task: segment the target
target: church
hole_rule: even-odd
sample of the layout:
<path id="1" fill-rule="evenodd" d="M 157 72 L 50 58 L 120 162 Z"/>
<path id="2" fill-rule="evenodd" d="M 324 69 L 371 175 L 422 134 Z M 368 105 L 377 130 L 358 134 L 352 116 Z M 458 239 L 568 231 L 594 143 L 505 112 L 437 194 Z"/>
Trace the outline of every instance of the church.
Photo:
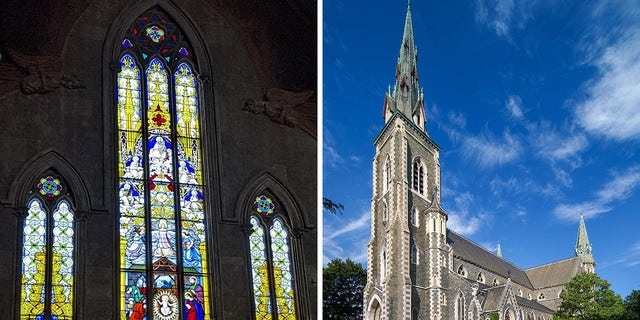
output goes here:
<path id="1" fill-rule="evenodd" d="M 316 1 L 126 0 L 99 1 L 57 0 L 48 1 L 14 0 L 0 3 L 0 159 L 0 318 L 15 320 L 116 320 L 317 319 L 317 308 L 317 5 Z"/>
<path id="2" fill-rule="evenodd" d="M 417 57 L 410 7 L 407 10 L 403 36 L 396 68 L 396 79 L 393 91 L 385 94 L 382 114 L 385 124 L 374 143 L 371 237 L 367 247 L 368 266 L 363 305 L 364 318 L 371 320 L 388 319 L 475 320 L 495 318 L 509 320 L 550 320 L 561 302 L 560 295 L 566 283 L 580 272 L 594 272 L 595 265 L 583 218 L 581 216 L 574 257 L 524 270 L 503 258 L 500 252 L 494 253 L 447 228 L 448 213 L 442 208 L 440 195 L 441 177 L 439 156 L 441 149 L 430 137 L 427 130 L 424 106 L 424 94 L 418 83 Z"/>

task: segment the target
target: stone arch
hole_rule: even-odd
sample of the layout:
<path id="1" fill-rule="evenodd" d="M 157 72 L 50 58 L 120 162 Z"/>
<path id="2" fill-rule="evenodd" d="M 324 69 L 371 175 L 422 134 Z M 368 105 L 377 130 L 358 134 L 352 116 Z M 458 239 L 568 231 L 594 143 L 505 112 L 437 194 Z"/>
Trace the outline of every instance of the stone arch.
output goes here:
<path id="1" fill-rule="evenodd" d="M 305 231 L 314 227 L 307 214 L 303 213 L 295 198 L 289 190 L 270 173 L 264 172 L 250 182 L 246 184 L 242 191 L 240 192 L 236 202 L 233 219 L 226 219 L 232 221 L 238 221 L 243 225 L 248 224 L 247 208 L 252 206 L 256 196 L 261 192 L 269 192 L 283 205 L 287 214 L 286 218 L 293 229 L 292 231 L 296 232 Z"/>
<path id="2" fill-rule="evenodd" d="M 503 315 L 502 319 L 509 320 L 516 320 L 516 316 L 513 308 L 510 305 L 506 307 L 503 313 Z"/>
<path id="3" fill-rule="evenodd" d="M 54 149 L 46 149 L 36 154 L 23 164 L 11 183 L 8 194 L 8 203 L 13 207 L 20 218 L 17 229 L 20 234 L 16 237 L 21 240 L 16 242 L 18 253 L 13 263 L 12 270 L 21 270 L 22 262 L 22 252 L 24 244 L 22 231 L 27 205 L 30 200 L 41 198 L 40 195 L 29 194 L 35 183 L 46 174 L 55 174 L 64 183 L 62 193 L 56 201 L 58 205 L 64 202 L 71 207 L 75 221 L 73 241 L 75 251 L 73 255 L 74 266 L 73 277 L 74 297 L 84 296 L 85 292 L 83 281 L 85 275 L 84 266 L 79 259 L 84 256 L 86 248 L 84 243 L 85 237 L 85 231 L 80 222 L 84 220 L 82 216 L 91 212 L 92 208 L 87 186 L 81 175 L 70 162 Z M 74 314 L 82 314 L 85 305 L 83 300 L 74 298 L 72 306 Z M 18 271 L 15 281 L 17 292 L 20 291 L 20 271 Z M 12 311 L 19 315 L 20 303 L 17 303 Z M 70 196 L 65 195 L 70 191 Z"/>
<path id="4" fill-rule="evenodd" d="M 411 189 L 421 195 L 424 195 L 425 188 L 424 187 L 426 183 L 427 179 L 427 169 L 426 165 L 420 156 L 415 156 L 411 163 L 410 171 L 410 175 Z"/>
<path id="5" fill-rule="evenodd" d="M 48 171 L 54 171 L 64 178 L 73 194 L 74 203 L 76 212 L 85 213 L 91 211 L 91 203 L 87 186 L 80 174 L 71 163 L 56 151 L 52 149 L 47 149 L 35 155 L 24 164 L 12 182 L 8 194 L 8 202 L 13 206 L 17 208 L 24 207 L 29 198 L 28 191 L 34 181 L 41 175 Z"/>
<path id="6" fill-rule="evenodd" d="M 382 318 L 382 304 L 381 304 L 379 296 L 376 294 L 374 294 L 370 301 L 365 315 L 365 319 L 372 320 L 381 320 Z"/>
<path id="7" fill-rule="evenodd" d="M 234 211 L 235 217 L 245 231 L 248 236 L 251 226 L 249 218 L 253 215 L 257 214 L 255 210 L 250 211 L 257 197 L 264 193 L 273 197 L 275 202 L 284 207 L 283 211 L 275 214 L 284 224 L 288 230 L 290 235 L 289 239 L 291 247 L 290 251 L 294 286 L 296 313 L 298 317 L 304 318 L 309 316 L 309 298 L 307 294 L 305 264 L 303 252 L 303 241 L 302 243 L 303 232 L 312 228 L 303 214 L 293 196 L 284 185 L 267 172 L 265 172 L 247 184 L 239 194 Z M 251 266 L 247 270 L 248 283 L 251 283 Z M 245 250 L 249 250 L 249 243 L 246 242 Z M 245 256 L 249 259 L 250 253 L 246 251 Z M 246 237 L 244 241 L 249 241 Z"/>

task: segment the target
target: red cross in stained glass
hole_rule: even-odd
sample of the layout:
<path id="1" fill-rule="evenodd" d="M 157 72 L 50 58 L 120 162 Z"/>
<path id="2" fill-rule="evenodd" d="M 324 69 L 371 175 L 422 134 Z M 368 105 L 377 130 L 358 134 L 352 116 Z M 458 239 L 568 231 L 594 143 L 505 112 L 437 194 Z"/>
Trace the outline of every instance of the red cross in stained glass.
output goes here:
<path id="1" fill-rule="evenodd" d="M 158 114 L 155 114 L 157 115 L 153 118 L 152 119 L 156 124 L 156 125 L 160 127 L 165 121 L 166 123 L 166 119 L 163 118 L 162 115 Z"/>

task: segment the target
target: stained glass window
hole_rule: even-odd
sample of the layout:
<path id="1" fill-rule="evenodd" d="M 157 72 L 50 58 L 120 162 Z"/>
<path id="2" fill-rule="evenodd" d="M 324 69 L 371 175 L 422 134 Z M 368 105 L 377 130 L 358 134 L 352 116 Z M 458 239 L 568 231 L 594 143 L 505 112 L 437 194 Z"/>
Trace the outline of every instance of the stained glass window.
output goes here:
<path id="1" fill-rule="evenodd" d="M 49 176 L 40 180 L 36 187 L 40 192 L 31 192 L 45 197 L 43 198 L 34 195 L 29 202 L 23 226 L 23 242 L 20 319 L 48 319 L 65 320 L 73 318 L 74 264 L 74 214 L 71 206 L 66 197 L 59 197 L 63 188 L 60 180 Z"/>
<path id="2" fill-rule="evenodd" d="M 259 214 L 251 214 L 250 221 L 252 228 L 249 241 L 254 299 L 255 315 L 257 320 L 276 319 L 287 320 L 296 318 L 294 287 L 294 280 L 292 271 L 290 238 L 288 228 L 280 216 L 274 212 L 275 206 L 269 197 L 261 196 L 255 199 L 254 207 Z"/>
<path id="3" fill-rule="evenodd" d="M 207 236 L 202 171 L 198 85 L 194 69 L 195 62 L 190 45 L 178 26 L 160 9 L 154 8 L 136 19 L 123 38 L 116 84 L 116 96 L 118 132 L 118 184 L 120 223 L 120 320 L 196 320 L 211 319 Z"/>

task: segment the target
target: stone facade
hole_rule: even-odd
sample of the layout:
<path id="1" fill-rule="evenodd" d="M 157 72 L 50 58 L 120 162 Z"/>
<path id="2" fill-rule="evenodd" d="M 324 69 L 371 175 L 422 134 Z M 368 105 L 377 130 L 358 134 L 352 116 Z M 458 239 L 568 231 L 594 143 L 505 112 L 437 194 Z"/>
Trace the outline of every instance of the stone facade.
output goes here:
<path id="1" fill-rule="evenodd" d="M 248 239 L 249 226 L 248 215 L 257 195 L 265 192 L 275 199 L 290 231 L 298 319 L 315 319 L 317 315 L 317 162 L 316 120 L 317 52 L 317 9 L 315 1 L 282 2 L 197 0 L 87 1 L 60 0 L 48 2 L 3 1 L 0 7 L 0 94 L 0 144 L 2 151 L 0 166 L 0 269 L 0 313 L 3 319 L 19 318 L 22 241 L 22 228 L 30 189 L 43 174 L 52 173 L 65 179 L 65 188 L 72 190 L 73 208 L 77 213 L 76 228 L 74 319 L 120 319 L 120 291 L 118 234 L 117 135 L 114 86 L 123 32 L 137 17 L 150 8 L 159 8 L 178 24 L 192 45 L 200 92 L 202 149 L 204 153 L 209 254 L 212 319 L 253 319 L 254 305 Z"/>
<path id="2" fill-rule="evenodd" d="M 396 68 L 396 82 L 393 92 L 386 93 L 383 112 L 385 125 L 374 143 L 376 151 L 373 161 L 373 186 L 371 228 L 371 237 L 368 247 L 368 270 L 363 302 L 365 319 L 434 319 L 488 319 L 490 314 L 497 313 L 501 319 L 520 320 L 549 320 L 560 302 L 559 295 L 567 281 L 580 272 L 593 272 L 595 266 L 583 219 L 580 224 L 575 257 L 526 270 L 520 268 L 447 228 L 447 212 L 441 207 L 440 188 L 441 184 L 439 156 L 441 149 L 429 136 L 424 115 L 424 99 L 418 80 L 416 63 L 417 55 L 414 42 L 410 8 L 408 7 L 399 59 Z"/>

